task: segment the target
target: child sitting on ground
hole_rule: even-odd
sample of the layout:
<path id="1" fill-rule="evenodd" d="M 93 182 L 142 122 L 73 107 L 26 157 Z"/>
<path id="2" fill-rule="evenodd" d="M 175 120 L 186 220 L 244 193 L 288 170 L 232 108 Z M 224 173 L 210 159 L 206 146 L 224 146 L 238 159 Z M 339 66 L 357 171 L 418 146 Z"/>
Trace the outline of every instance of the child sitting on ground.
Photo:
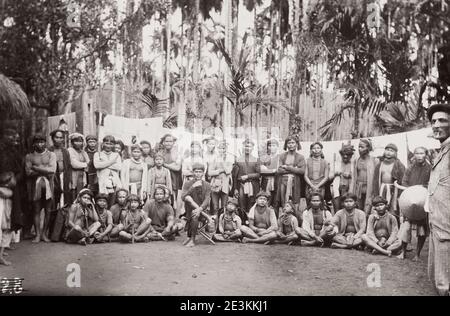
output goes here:
<path id="1" fill-rule="evenodd" d="M 242 236 L 241 229 L 242 222 L 240 217 L 236 214 L 238 206 L 238 200 L 235 198 L 229 198 L 225 209 L 224 213 L 220 215 L 218 227 L 220 233 L 212 235 L 214 240 L 220 242 L 234 242 L 239 241 Z"/>
<path id="2" fill-rule="evenodd" d="M 99 194 L 96 198 L 97 212 L 100 224 L 100 228 L 98 230 L 94 235 L 95 242 L 101 243 L 110 241 L 110 232 L 112 231 L 113 227 L 112 213 L 107 209 L 108 195 L 104 194 Z"/>
<path id="3" fill-rule="evenodd" d="M 140 198 L 134 194 L 130 194 L 127 199 L 128 208 L 122 220 L 123 230 L 119 233 L 119 237 L 122 242 L 141 242 L 148 241 L 147 234 L 153 230 L 151 225 L 151 221 L 140 208 Z"/>
<path id="4" fill-rule="evenodd" d="M 285 205 L 282 211 L 282 213 L 278 221 L 277 239 L 276 242 L 279 243 L 291 245 L 299 239 L 298 233 L 301 228 L 299 227 L 297 218 L 294 214 L 295 207 L 293 203 L 289 201 Z"/>
<path id="5" fill-rule="evenodd" d="M 116 193 L 115 204 L 111 206 L 110 211 L 112 215 L 113 227 L 110 236 L 113 239 L 118 238 L 120 233 L 123 229 L 122 220 L 127 211 L 127 205 L 126 201 L 128 196 L 128 191 L 124 189 L 119 189 Z"/>

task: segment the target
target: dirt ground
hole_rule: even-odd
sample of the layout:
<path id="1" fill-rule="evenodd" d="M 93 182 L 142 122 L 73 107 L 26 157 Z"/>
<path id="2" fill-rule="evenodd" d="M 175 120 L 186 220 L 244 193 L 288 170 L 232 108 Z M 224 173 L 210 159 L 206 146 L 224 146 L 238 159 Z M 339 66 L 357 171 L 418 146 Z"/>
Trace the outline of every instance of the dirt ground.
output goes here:
<path id="1" fill-rule="evenodd" d="M 354 250 L 338 250 L 278 245 L 269 246 L 245 244 L 230 244 L 210 245 L 204 240 L 200 240 L 200 245 L 191 249 L 184 248 L 181 244 L 183 238 L 179 237 L 173 242 L 156 242 L 144 244 L 122 244 L 116 243 L 86 246 L 69 245 L 62 243 L 33 245 L 29 240 L 14 246 L 18 248 L 10 252 L 10 259 L 15 264 L 10 267 L 0 266 L 0 278 L 24 277 L 25 294 L 32 295 L 176 295 L 199 296 L 213 295 L 238 296 L 252 295 L 257 296 L 337 295 L 395 295 L 436 295 L 427 277 L 426 264 L 428 246 L 424 249 L 421 262 L 416 263 L 411 261 L 412 253 L 408 253 L 408 259 L 404 261 Z M 70 263 L 78 263 L 81 268 L 81 288 L 68 288 L 65 282 L 70 273 L 65 270 Z M 369 288 L 366 281 L 372 271 L 367 272 L 367 266 L 372 263 L 379 264 L 381 275 L 381 288 Z"/>

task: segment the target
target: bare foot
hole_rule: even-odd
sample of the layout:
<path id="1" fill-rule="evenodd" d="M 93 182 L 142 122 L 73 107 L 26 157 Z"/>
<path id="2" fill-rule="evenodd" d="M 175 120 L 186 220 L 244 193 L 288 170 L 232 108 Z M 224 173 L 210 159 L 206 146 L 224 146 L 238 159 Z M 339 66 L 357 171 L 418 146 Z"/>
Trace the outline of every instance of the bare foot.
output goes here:
<path id="1" fill-rule="evenodd" d="M 246 243 L 250 240 L 246 237 L 242 238 L 242 243 Z"/>
<path id="2" fill-rule="evenodd" d="M 190 240 L 186 245 L 186 247 L 192 248 L 190 247 L 194 247 L 197 245 L 193 242 L 195 241 Z"/>
<path id="3" fill-rule="evenodd" d="M 35 244 L 40 242 L 41 241 L 41 237 L 40 236 L 36 236 L 32 241 L 32 243 L 36 243 Z"/>
<path id="4" fill-rule="evenodd" d="M 392 256 L 392 251 L 388 250 L 387 253 L 388 251 L 387 256 L 390 257 Z"/>
<path id="5" fill-rule="evenodd" d="M 402 260 L 406 259 L 405 258 L 405 254 L 406 253 L 402 252 L 397 256 L 395 257 Z"/>
<path id="6" fill-rule="evenodd" d="M 414 256 L 412 260 L 413 262 L 417 262 L 420 261 L 420 256 L 419 258 L 416 254 L 416 256 Z"/>
<path id="7" fill-rule="evenodd" d="M 7 259 L 1 258 L 0 259 L 0 265 L 10 266 L 11 264 L 11 262 L 7 261 L 5 260 Z"/>
<path id="8" fill-rule="evenodd" d="M 50 243 L 51 242 L 49 238 L 47 236 L 43 235 L 41 238 L 41 240 L 47 243 Z"/>
<path id="9" fill-rule="evenodd" d="M 87 245 L 86 239 L 84 238 L 82 238 L 82 239 L 78 241 L 78 244 L 85 246 Z"/>
<path id="10" fill-rule="evenodd" d="M 349 247 L 348 246 L 337 243 L 332 243 L 331 246 L 331 248 L 336 249 L 349 249 Z M 351 247 L 350 249 L 352 249 Z"/>

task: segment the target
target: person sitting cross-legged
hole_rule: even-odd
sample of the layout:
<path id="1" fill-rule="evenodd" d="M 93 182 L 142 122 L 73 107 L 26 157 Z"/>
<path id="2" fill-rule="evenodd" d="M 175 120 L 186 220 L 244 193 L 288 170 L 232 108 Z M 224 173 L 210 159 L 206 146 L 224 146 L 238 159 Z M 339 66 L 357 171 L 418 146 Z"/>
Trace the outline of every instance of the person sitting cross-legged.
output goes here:
<path id="1" fill-rule="evenodd" d="M 380 253 L 387 256 L 391 256 L 394 250 L 399 250 L 400 246 L 397 241 L 398 227 L 396 217 L 388 212 L 388 202 L 382 196 L 373 197 L 372 203 L 375 209 L 376 213 L 370 215 L 368 221 L 366 234 L 362 235 L 362 239 L 365 245 L 375 253 Z"/>
<path id="2" fill-rule="evenodd" d="M 361 237 L 365 233 L 366 227 L 366 214 L 361 210 L 356 208 L 357 196 L 352 193 L 348 193 L 343 197 L 344 203 L 344 209 L 338 211 L 334 216 L 332 220 L 333 225 L 337 226 L 337 235 L 333 237 L 333 241 L 331 248 L 349 249 L 358 248 L 363 242 Z"/>
<path id="3" fill-rule="evenodd" d="M 278 229 L 278 225 L 274 209 L 267 205 L 269 196 L 267 192 L 261 191 L 256 195 L 256 203 L 250 210 L 248 214 L 249 226 L 242 226 L 241 231 L 244 237 L 242 241 L 245 243 L 267 243 L 276 240 L 278 237 L 277 231 Z"/>
<path id="4" fill-rule="evenodd" d="M 122 242 L 141 242 L 148 241 L 147 234 L 154 229 L 151 227 L 151 221 L 140 208 L 140 197 L 134 194 L 130 194 L 127 199 L 128 205 L 128 209 L 122 217 L 123 230 L 119 233 L 119 237 Z"/>
<path id="5" fill-rule="evenodd" d="M 278 226 L 277 235 L 278 237 L 276 241 L 278 243 L 286 244 L 291 245 L 301 239 L 305 234 L 304 230 L 300 227 L 299 228 L 298 220 L 294 213 L 295 211 L 295 206 L 292 201 L 288 201 L 285 205 L 280 216 L 278 220 Z"/>
<path id="6" fill-rule="evenodd" d="M 73 203 L 69 211 L 67 224 L 68 228 L 68 232 L 66 238 L 67 243 L 77 243 L 81 245 L 85 245 L 94 241 L 93 237 L 101 225 L 98 218 L 97 212 L 95 211 L 93 201 L 92 203 L 93 193 L 88 189 L 82 189 L 79 193 L 75 203 Z"/>
<path id="7" fill-rule="evenodd" d="M 110 234 L 113 228 L 113 222 L 112 213 L 107 209 L 108 203 L 108 195 L 104 194 L 99 194 L 96 198 L 97 213 L 98 215 L 100 225 L 101 225 L 97 232 L 94 233 L 95 242 L 101 243 L 105 242 L 110 241 Z"/>
<path id="8" fill-rule="evenodd" d="M 333 238 L 336 234 L 335 226 L 331 222 L 332 218 L 332 214 L 323 207 L 324 203 L 323 198 L 320 193 L 316 192 L 311 194 L 310 201 L 310 208 L 303 212 L 303 220 L 302 227 L 308 236 L 302 236 L 302 245 L 309 246 L 330 246 Z"/>
<path id="9" fill-rule="evenodd" d="M 213 237 L 214 240 L 220 242 L 234 242 L 239 241 L 242 236 L 241 228 L 242 226 L 242 222 L 241 218 L 237 215 L 237 211 L 239 203 L 236 198 L 229 198 L 226 205 L 225 210 L 219 217 L 218 229 L 220 233 L 214 234 Z"/>
<path id="10" fill-rule="evenodd" d="M 147 236 L 151 241 L 166 240 L 174 240 L 176 234 L 184 228 L 184 225 L 175 222 L 174 217 L 174 211 L 170 203 L 170 190 L 166 186 L 160 185 L 156 185 L 154 192 L 153 198 L 148 200 L 144 206 L 143 211 L 151 221 L 151 225 L 154 229 Z"/>
<path id="11" fill-rule="evenodd" d="M 115 193 L 115 203 L 110 207 L 110 211 L 112 215 L 113 225 L 112 231 L 110 232 L 110 236 L 113 242 L 119 237 L 119 233 L 124 229 L 122 224 L 123 218 L 127 211 L 127 203 L 128 191 L 122 188 Z"/>

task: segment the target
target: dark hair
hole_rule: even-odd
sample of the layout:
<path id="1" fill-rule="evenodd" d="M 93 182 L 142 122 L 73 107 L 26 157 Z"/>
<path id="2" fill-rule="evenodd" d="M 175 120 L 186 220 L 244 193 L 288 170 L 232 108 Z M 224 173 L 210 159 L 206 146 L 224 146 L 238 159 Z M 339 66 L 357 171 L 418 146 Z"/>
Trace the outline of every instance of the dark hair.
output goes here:
<path id="1" fill-rule="evenodd" d="M 97 195 L 95 199 L 97 201 L 102 199 L 108 202 L 108 195 L 103 193 L 101 193 Z"/>
<path id="2" fill-rule="evenodd" d="M 320 142 L 315 142 L 310 145 L 310 150 L 311 152 L 314 146 L 319 145 L 323 151 L 323 149 L 324 148 L 322 143 Z M 322 153 L 321 157 L 323 160 L 324 156 L 323 152 Z M 311 158 L 312 156 L 312 152 L 310 154 Z"/>
<path id="3" fill-rule="evenodd" d="M 125 149 L 125 145 L 120 139 L 116 139 L 118 140 L 115 140 L 115 144 L 119 144 L 121 146 L 121 150 L 124 150 Z"/>
<path id="4" fill-rule="evenodd" d="M 127 198 L 126 200 L 128 204 L 129 203 L 132 201 L 137 201 L 140 205 L 141 201 L 141 200 L 139 196 L 135 194 L 130 194 Z"/>
<path id="5" fill-rule="evenodd" d="M 370 139 L 360 139 L 360 143 L 364 143 L 368 148 L 370 152 L 373 151 L 373 147 L 372 143 Z"/>
<path id="6" fill-rule="evenodd" d="M 312 192 L 309 197 L 308 203 L 310 206 L 311 201 L 313 197 L 319 197 L 321 204 L 321 208 L 323 208 L 325 204 L 324 198 L 323 198 L 322 194 L 321 194 L 318 192 Z"/>
<path id="7" fill-rule="evenodd" d="M 58 132 L 62 133 L 63 137 L 65 133 L 64 131 L 60 129 L 55 129 L 57 130 L 53 130 L 50 134 L 52 140 L 53 140 L 55 136 Z"/>
<path id="8" fill-rule="evenodd" d="M 346 194 L 342 196 L 342 201 L 345 201 L 347 199 L 351 199 L 355 201 L 356 203 L 358 199 L 357 195 L 351 192 L 350 192 L 346 193 Z"/>
<path id="9" fill-rule="evenodd" d="M 279 144 L 278 140 L 274 139 L 268 139 L 266 142 L 266 153 L 269 154 L 269 146 L 273 145 L 271 144 L 275 144 L 279 147 L 280 144 Z"/>
<path id="10" fill-rule="evenodd" d="M 80 141 L 81 140 L 84 144 L 84 140 L 83 137 L 79 136 L 80 137 L 75 137 L 70 140 L 70 142 L 72 145 L 73 146 L 76 141 Z"/>
<path id="11" fill-rule="evenodd" d="M 152 147 L 149 141 L 143 140 L 140 142 L 141 147 L 142 146 L 145 144 L 146 144 L 150 146 L 150 151 L 152 148 Z"/>
<path id="12" fill-rule="evenodd" d="M 287 146 L 288 142 L 293 141 L 295 141 L 297 145 L 297 150 L 300 150 L 302 148 L 299 140 L 298 137 L 297 137 L 293 135 L 289 136 L 288 136 L 285 141 L 283 149 L 285 150 L 283 151 L 287 151 Z"/>
<path id="13" fill-rule="evenodd" d="M 102 142 L 104 143 L 109 141 L 110 142 L 115 143 L 115 139 L 114 136 L 110 135 L 108 135 L 104 137 Z"/>
<path id="14" fill-rule="evenodd" d="M 311 201 L 312 197 L 319 197 L 322 202 L 324 198 L 323 197 L 321 193 L 317 192 L 314 192 L 310 194 L 310 199 Z"/>
<path id="15" fill-rule="evenodd" d="M 154 160 L 157 160 L 155 159 L 160 158 L 164 161 L 165 161 L 165 157 L 164 156 L 161 152 L 157 152 L 154 156 Z"/>
<path id="16" fill-rule="evenodd" d="M 127 197 L 129 193 L 126 189 L 122 188 L 119 188 L 121 189 L 118 189 L 115 193 L 114 201 L 117 203 L 118 196 L 120 192 L 125 192 L 125 193 Z"/>
<path id="17" fill-rule="evenodd" d="M 160 143 L 161 147 L 164 148 L 164 145 L 163 144 L 167 137 L 173 137 L 171 138 L 175 141 L 174 142 L 178 139 L 171 134 L 166 134 L 161 138 Z"/>
<path id="18" fill-rule="evenodd" d="M 415 151 L 419 149 L 422 149 L 425 153 L 427 157 L 430 155 L 429 150 L 426 148 L 422 146 L 420 146 L 414 149 L 414 153 L 415 155 Z"/>
<path id="19" fill-rule="evenodd" d="M 130 148 L 130 152 L 134 151 L 136 149 L 142 152 L 143 151 L 141 145 L 137 144 L 133 144 Z"/>

